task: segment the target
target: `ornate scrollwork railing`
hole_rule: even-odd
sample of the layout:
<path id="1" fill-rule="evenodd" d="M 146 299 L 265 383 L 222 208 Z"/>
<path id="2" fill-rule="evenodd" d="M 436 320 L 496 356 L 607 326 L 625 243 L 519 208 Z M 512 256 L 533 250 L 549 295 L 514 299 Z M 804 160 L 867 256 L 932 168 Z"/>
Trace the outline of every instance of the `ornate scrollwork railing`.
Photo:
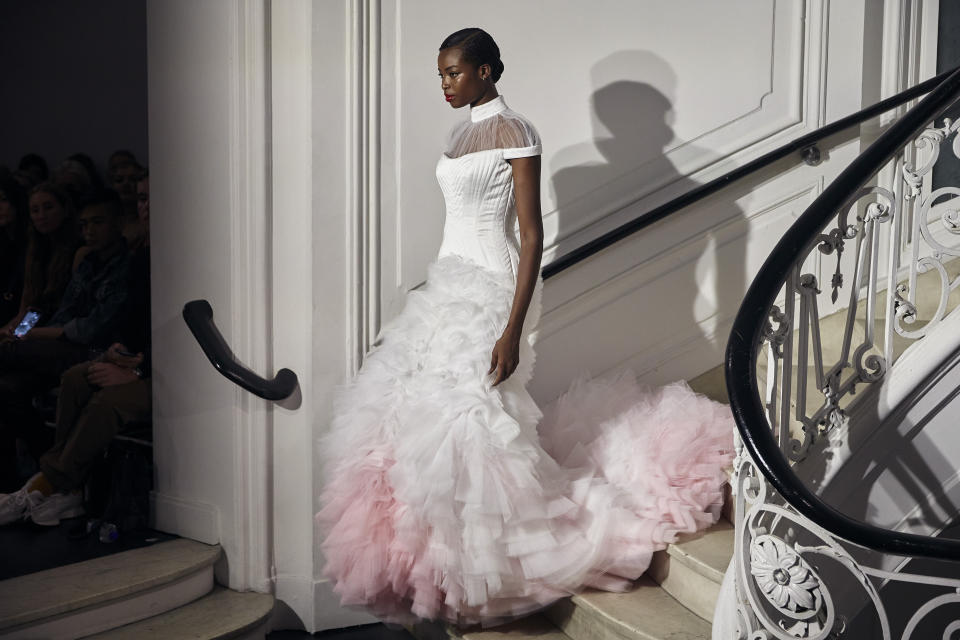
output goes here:
<path id="1" fill-rule="evenodd" d="M 889 378 L 905 348 L 936 331 L 953 310 L 951 294 L 960 284 L 953 260 L 960 252 L 960 187 L 931 188 L 932 169 L 945 148 L 960 159 L 960 124 L 944 118 L 940 126 L 929 124 L 960 96 L 960 72 L 955 72 L 888 130 L 832 182 L 783 237 L 749 289 L 733 327 L 726 355 L 727 384 L 738 429 L 734 480 L 736 535 L 733 569 L 740 639 L 803 638 L 951 638 L 960 628 L 960 563 L 945 578 L 913 571 L 915 557 L 960 562 L 960 541 L 889 530 L 856 520 L 826 503 L 797 476 L 808 468 L 823 468 L 821 457 L 832 456 L 834 467 L 848 455 L 850 421 L 862 412 L 864 392 Z M 918 601 L 904 614 L 901 587 L 910 586 Z M 828 342 L 823 328 L 831 327 Z"/>

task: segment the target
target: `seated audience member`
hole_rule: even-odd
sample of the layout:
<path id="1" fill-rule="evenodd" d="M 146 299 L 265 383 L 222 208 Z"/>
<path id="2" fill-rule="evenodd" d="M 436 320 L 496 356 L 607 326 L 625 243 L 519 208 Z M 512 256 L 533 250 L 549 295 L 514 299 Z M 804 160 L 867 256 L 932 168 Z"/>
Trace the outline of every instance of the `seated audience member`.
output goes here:
<path id="1" fill-rule="evenodd" d="M 28 227 L 26 257 L 24 268 L 24 284 L 17 315 L 0 328 L 0 342 L 13 339 L 12 332 L 29 309 L 37 310 L 43 319 L 48 320 L 57 309 L 71 277 L 74 258 L 80 242 L 72 202 L 64 192 L 51 183 L 42 183 L 31 190 L 28 202 L 30 221 Z"/>
<path id="2" fill-rule="evenodd" d="M 80 162 L 67 158 L 54 170 L 52 180 L 59 187 L 68 194 L 75 206 L 86 199 L 95 192 L 95 178 L 90 173 L 86 166 Z"/>
<path id="3" fill-rule="evenodd" d="M 144 175 L 144 169 L 140 165 L 126 161 L 116 166 L 111 175 L 113 188 L 119 195 L 123 206 L 124 218 L 124 235 L 130 247 L 135 247 L 142 243 L 144 231 L 138 219 L 136 186 L 138 182 Z"/>
<path id="4" fill-rule="evenodd" d="M 123 321 L 117 336 L 120 342 L 111 345 L 100 362 L 85 362 L 71 368 L 62 377 L 58 402 L 54 445 L 40 457 L 40 471 L 33 476 L 15 493 L 0 496 L 0 525 L 29 518 L 39 525 L 55 526 L 63 519 L 83 514 L 82 487 L 95 461 L 125 424 L 150 420 L 151 413 L 149 235 L 147 230 L 144 243 L 131 255 L 129 293 L 122 317 Z M 145 229 L 149 229 L 149 180 L 145 178 L 138 183 L 139 213 Z M 122 351 L 136 355 L 123 355 Z"/>
<path id="5" fill-rule="evenodd" d="M 119 166 L 125 164 L 129 164 L 140 165 L 134 154 L 130 151 L 125 149 L 119 149 L 112 152 L 107 161 L 108 179 L 112 182 L 114 173 Z"/>
<path id="6" fill-rule="evenodd" d="M 23 156 L 20 160 L 18 166 L 18 172 L 22 172 L 30 175 L 35 185 L 49 180 L 49 171 L 47 163 L 40 155 L 34 153 L 30 153 Z"/>
<path id="7" fill-rule="evenodd" d="M 101 191 L 106 187 L 92 159 L 89 155 L 82 153 L 75 153 L 67 157 L 67 160 L 81 163 L 90 179 L 93 191 Z"/>
<path id="8" fill-rule="evenodd" d="M 13 180 L 17 182 L 24 191 L 28 192 L 40 182 L 35 179 L 33 175 L 25 171 L 17 170 L 12 175 Z"/>
<path id="9" fill-rule="evenodd" d="M 0 323 L 5 324 L 15 317 L 19 311 L 22 294 L 27 237 L 27 200 L 25 191 L 11 176 L 0 177 Z"/>
<path id="10" fill-rule="evenodd" d="M 43 448 L 43 434 L 38 417 L 31 404 L 32 395 L 56 386 L 63 372 L 73 365 L 90 359 L 90 348 L 103 349 L 112 343 L 128 296 L 129 256 L 121 231 L 121 209 L 118 197 L 113 192 L 105 191 L 92 197 L 82 208 L 79 218 L 83 235 L 89 251 L 70 280 L 59 307 L 52 317 L 27 333 L 20 339 L 10 339 L 0 344 L 0 474 L 16 456 L 15 439 L 20 436 L 35 455 Z"/>

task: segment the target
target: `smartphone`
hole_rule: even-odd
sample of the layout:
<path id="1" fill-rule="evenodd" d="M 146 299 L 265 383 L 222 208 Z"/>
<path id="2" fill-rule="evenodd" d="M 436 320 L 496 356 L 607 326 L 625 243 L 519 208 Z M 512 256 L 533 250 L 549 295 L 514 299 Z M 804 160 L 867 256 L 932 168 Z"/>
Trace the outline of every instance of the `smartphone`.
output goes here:
<path id="1" fill-rule="evenodd" d="M 115 351 L 118 355 L 126 357 L 135 357 L 138 355 L 121 349 L 116 349 Z"/>
<path id="2" fill-rule="evenodd" d="M 40 313 L 36 311 L 27 311 L 19 325 L 15 328 L 13 333 L 17 338 L 21 338 L 29 332 L 37 323 L 40 317 Z"/>

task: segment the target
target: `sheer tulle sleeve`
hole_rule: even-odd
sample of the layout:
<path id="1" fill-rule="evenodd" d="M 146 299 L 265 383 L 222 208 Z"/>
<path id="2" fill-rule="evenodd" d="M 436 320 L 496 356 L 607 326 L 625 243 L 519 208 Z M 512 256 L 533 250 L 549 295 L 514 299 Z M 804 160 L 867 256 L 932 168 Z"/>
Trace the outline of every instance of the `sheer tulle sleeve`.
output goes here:
<path id="1" fill-rule="evenodd" d="M 504 150 L 503 157 L 507 159 L 540 155 L 542 151 L 539 135 L 531 123 L 523 118 L 511 118 L 503 120 L 499 129 L 500 141 L 499 147 Z"/>
<path id="2" fill-rule="evenodd" d="M 446 147 L 446 156 L 454 158 L 470 153 L 495 149 L 503 149 L 503 158 L 508 159 L 538 155 L 542 153 L 540 136 L 534 126 L 524 117 L 508 109 L 493 116 L 475 122 L 469 121 L 459 123 L 451 130 Z"/>

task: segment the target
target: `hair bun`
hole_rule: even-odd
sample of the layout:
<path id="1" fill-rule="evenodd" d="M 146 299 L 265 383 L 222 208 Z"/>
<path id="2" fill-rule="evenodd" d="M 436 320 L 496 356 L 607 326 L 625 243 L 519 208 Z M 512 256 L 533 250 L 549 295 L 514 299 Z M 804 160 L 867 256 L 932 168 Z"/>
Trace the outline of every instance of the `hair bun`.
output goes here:
<path id="1" fill-rule="evenodd" d="M 495 84 L 500 78 L 505 68 L 505 67 L 499 56 L 495 61 L 491 63 L 492 75 L 492 79 Z"/>

